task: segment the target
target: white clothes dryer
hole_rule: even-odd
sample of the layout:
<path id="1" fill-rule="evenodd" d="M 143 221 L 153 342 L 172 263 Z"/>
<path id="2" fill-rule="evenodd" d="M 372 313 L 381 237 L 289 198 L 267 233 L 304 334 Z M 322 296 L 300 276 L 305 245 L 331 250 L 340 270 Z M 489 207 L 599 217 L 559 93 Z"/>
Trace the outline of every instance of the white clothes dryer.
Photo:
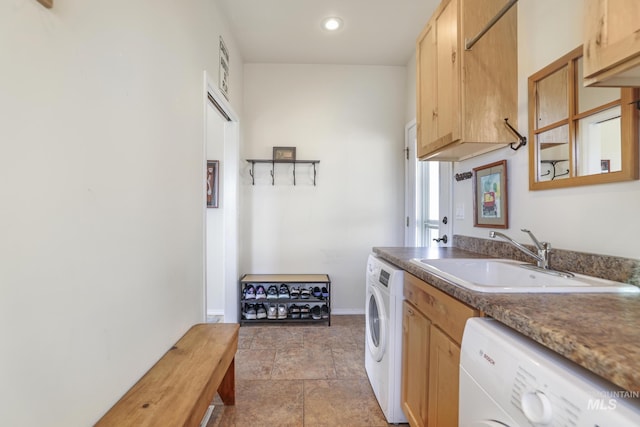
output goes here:
<path id="1" fill-rule="evenodd" d="M 366 272 L 366 323 L 365 366 L 368 377 L 379 404 L 386 418 L 389 423 L 407 423 L 406 418 L 401 408 L 402 335 L 403 270 L 396 267 L 371 254 L 368 258 Z"/>

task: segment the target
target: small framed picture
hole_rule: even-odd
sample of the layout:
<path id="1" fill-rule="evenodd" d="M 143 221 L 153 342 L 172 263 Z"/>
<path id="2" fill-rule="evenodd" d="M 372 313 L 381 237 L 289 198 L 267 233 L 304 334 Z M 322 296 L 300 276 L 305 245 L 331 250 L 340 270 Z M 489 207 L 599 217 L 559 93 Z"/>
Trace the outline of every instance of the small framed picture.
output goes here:
<path id="1" fill-rule="evenodd" d="M 219 68 L 219 88 L 221 92 L 228 101 L 229 99 L 229 52 L 221 35 L 219 38 L 219 57 L 220 61 Z"/>
<path id="2" fill-rule="evenodd" d="M 507 167 L 507 161 L 503 160 L 473 169 L 474 175 L 474 227 L 508 228 Z"/>
<path id="3" fill-rule="evenodd" d="M 601 173 L 609 173 L 610 171 L 610 160 L 601 160 Z"/>
<path id="4" fill-rule="evenodd" d="M 207 208 L 218 208 L 219 199 L 218 195 L 219 179 L 219 160 L 208 160 L 207 163 L 206 178 L 207 184 L 206 188 L 207 194 Z"/>
<path id="5" fill-rule="evenodd" d="M 273 147 L 273 161 L 296 161 L 296 147 Z"/>

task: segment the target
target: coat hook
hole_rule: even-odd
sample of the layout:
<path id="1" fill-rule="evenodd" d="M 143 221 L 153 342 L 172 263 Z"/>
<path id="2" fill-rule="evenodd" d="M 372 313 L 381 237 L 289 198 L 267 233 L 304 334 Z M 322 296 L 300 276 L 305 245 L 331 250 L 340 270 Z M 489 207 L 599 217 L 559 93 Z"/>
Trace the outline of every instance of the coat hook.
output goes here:
<path id="1" fill-rule="evenodd" d="M 455 176 L 456 181 L 460 181 L 472 178 L 472 172 L 464 172 L 462 173 L 457 173 Z"/>
<path id="2" fill-rule="evenodd" d="M 514 143 L 510 143 L 510 148 L 515 151 L 524 146 L 527 144 L 527 138 L 521 135 L 513 126 L 509 124 L 508 119 L 509 118 L 505 118 L 505 124 L 509 127 L 512 132 L 516 134 L 519 140 L 519 141 L 518 145 L 514 147 Z"/>

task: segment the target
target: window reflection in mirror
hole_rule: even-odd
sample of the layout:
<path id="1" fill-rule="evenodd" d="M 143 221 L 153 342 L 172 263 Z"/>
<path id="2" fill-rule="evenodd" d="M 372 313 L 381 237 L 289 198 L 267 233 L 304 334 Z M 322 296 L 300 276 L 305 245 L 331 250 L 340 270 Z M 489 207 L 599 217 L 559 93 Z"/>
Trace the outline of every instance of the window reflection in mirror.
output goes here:
<path id="1" fill-rule="evenodd" d="M 638 98 L 638 89 L 584 87 L 582 79 L 582 47 L 579 47 L 533 75 L 529 79 L 529 110 L 530 154 L 530 189 L 534 190 L 638 179 L 638 114 L 631 101 Z"/>

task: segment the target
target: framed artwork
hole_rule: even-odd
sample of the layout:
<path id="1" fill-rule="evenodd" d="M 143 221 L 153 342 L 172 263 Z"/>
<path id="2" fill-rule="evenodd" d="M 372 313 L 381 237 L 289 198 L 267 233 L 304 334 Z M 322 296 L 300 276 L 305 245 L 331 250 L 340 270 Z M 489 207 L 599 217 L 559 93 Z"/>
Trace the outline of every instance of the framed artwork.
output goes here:
<path id="1" fill-rule="evenodd" d="M 229 99 L 229 52 L 221 35 L 219 38 L 219 56 L 220 60 L 219 69 L 219 88 L 221 92 L 228 101 Z"/>
<path id="2" fill-rule="evenodd" d="M 208 160 L 207 163 L 206 178 L 207 184 L 206 189 L 207 193 L 207 208 L 218 208 L 219 200 L 219 195 L 218 191 L 219 185 L 219 160 Z"/>
<path id="3" fill-rule="evenodd" d="M 610 160 L 601 160 L 601 171 L 602 173 L 606 173 L 610 172 Z"/>
<path id="4" fill-rule="evenodd" d="M 296 147 L 273 147 L 273 161 L 296 161 Z"/>
<path id="5" fill-rule="evenodd" d="M 507 160 L 497 162 L 479 167 L 473 169 L 474 193 L 474 227 L 500 228 L 508 228 L 508 212 L 507 169 Z"/>

